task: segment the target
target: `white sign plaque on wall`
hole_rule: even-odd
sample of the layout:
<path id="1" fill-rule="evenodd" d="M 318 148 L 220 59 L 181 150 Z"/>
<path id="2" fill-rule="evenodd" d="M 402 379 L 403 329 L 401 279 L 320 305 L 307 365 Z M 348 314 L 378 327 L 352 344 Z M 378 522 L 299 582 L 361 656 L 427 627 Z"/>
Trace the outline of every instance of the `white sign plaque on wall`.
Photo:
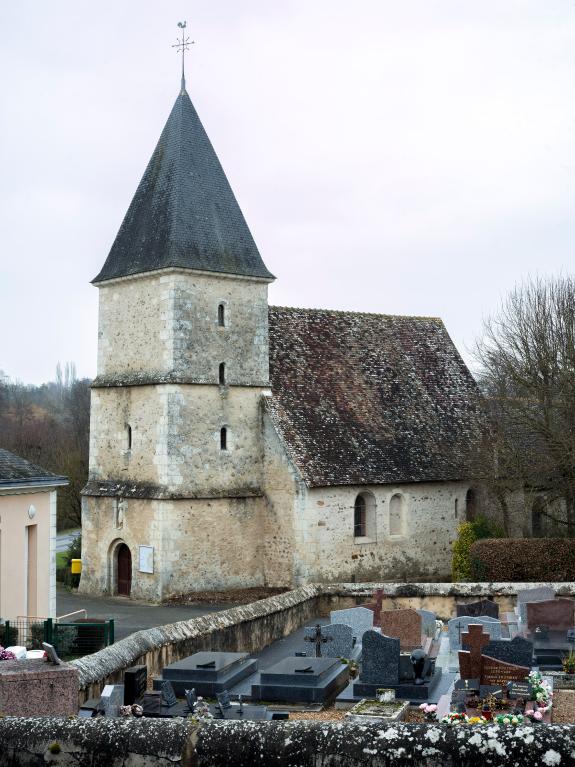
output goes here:
<path id="1" fill-rule="evenodd" d="M 139 548 L 139 571 L 145 573 L 154 573 L 153 554 L 154 550 L 152 546 L 140 545 Z"/>

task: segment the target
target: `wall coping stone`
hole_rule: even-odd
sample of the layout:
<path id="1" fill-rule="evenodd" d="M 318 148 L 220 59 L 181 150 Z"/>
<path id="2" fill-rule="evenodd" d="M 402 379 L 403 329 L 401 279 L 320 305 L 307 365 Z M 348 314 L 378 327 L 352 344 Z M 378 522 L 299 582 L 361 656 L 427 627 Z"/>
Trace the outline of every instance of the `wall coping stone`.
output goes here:
<path id="1" fill-rule="evenodd" d="M 70 665 L 77 667 L 79 672 L 79 690 L 105 678 L 121 669 L 130 667 L 135 661 L 148 652 L 162 647 L 222 630 L 226 628 L 289 609 L 321 595 L 322 587 L 307 585 L 295 590 L 227 610 L 136 632 L 121 640 L 93 654 L 71 661 Z"/>
<path id="2" fill-rule="evenodd" d="M 575 582 L 450 582 L 438 583 L 373 582 L 369 583 L 342 583 L 328 584 L 321 586 L 323 594 L 358 596 L 370 598 L 376 589 L 383 589 L 385 597 L 419 597 L 434 596 L 457 597 L 482 597 L 490 595 L 513 596 L 521 590 L 545 586 L 552 587 L 557 595 L 575 595 Z"/>
<path id="3" fill-rule="evenodd" d="M 119 767 L 128 763 L 153 766 L 180 765 L 184 767 L 245 767 L 275 765 L 290 767 L 366 766 L 371 767 L 448 767 L 456 765 L 488 764 L 492 767 L 519 765 L 523 767 L 567 767 L 575 757 L 575 726 L 563 725 L 479 726 L 391 723 L 387 725 L 298 721 L 257 722 L 213 721 L 195 725 L 188 720 L 144 719 L 11 718 L 0 719 L 0 751 L 2 762 L 17 767 L 50 763 L 83 767 Z M 49 747 L 58 743 L 60 754 L 50 754 Z"/>

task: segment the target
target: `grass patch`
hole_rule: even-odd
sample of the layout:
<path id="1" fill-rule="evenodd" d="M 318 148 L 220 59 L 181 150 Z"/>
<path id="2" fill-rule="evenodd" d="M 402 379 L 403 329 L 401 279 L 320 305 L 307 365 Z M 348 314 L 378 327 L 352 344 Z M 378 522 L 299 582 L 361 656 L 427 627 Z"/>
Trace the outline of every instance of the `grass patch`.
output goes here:
<path id="1" fill-rule="evenodd" d="M 56 555 L 56 568 L 58 569 L 63 568 L 67 566 L 67 553 L 65 552 L 57 552 Z"/>

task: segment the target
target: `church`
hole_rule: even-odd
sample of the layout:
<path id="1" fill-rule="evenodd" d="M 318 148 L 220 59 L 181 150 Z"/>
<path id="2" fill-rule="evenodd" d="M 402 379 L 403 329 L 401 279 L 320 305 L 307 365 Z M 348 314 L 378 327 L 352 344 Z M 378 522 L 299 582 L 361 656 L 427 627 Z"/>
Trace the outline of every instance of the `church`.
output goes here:
<path id="1" fill-rule="evenodd" d="M 443 580 L 450 574 L 452 540 L 474 501 L 468 457 L 480 428 L 481 406 L 477 387 L 440 319 L 268 306 L 268 285 L 275 279 L 264 263 L 213 148 L 181 79 L 182 87 L 107 258 L 94 283 L 99 290 L 98 371 L 92 387 L 89 479 L 83 491 L 81 593 L 120 594 L 152 602 L 195 591 L 342 581 Z"/>

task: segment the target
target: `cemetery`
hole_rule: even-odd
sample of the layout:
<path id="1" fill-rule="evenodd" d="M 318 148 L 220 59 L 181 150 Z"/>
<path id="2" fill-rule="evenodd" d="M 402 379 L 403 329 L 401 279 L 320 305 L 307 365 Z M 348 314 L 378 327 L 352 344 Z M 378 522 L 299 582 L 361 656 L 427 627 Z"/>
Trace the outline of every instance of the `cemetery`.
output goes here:
<path id="1" fill-rule="evenodd" d="M 474 584 L 445 584 L 341 584 L 329 586 L 308 586 L 248 605 L 135 634 L 93 654 L 65 664 L 49 644 L 44 643 L 45 657 L 24 658 L 19 647 L 6 648 L 0 667 L 0 745 L 17 763 L 23 726 L 38 752 L 38 765 L 51 747 L 74 748 L 76 759 L 96 741 L 125 738 L 126 757 L 145 754 L 151 765 L 168 753 L 172 762 L 185 764 L 187 749 L 194 748 L 196 764 L 251 764 L 258 747 L 265 743 L 265 764 L 274 762 L 282 741 L 291 744 L 294 762 L 320 742 L 326 765 L 331 755 L 346 754 L 345 764 L 459 764 L 456 753 L 461 749 L 490 754 L 493 764 L 505 764 L 514 754 L 520 764 L 568 764 L 561 755 L 573 752 L 575 715 L 575 601 L 571 584 Z"/>

